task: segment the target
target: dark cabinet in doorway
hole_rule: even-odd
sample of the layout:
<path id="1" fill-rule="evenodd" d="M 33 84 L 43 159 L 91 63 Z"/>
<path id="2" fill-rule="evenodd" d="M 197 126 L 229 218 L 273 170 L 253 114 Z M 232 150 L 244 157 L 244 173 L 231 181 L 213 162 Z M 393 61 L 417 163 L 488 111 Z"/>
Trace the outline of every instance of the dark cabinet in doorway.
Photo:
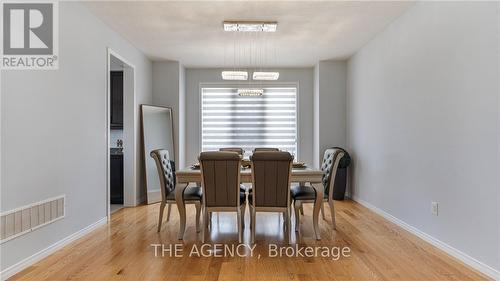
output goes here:
<path id="1" fill-rule="evenodd" d="M 110 159 L 110 204 L 123 204 L 124 188 L 123 158 L 123 154 L 111 154 Z"/>
<path id="2" fill-rule="evenodd" d="M 123 83 L 123 71 L 111 71 L 110 74 L 110 115 L 111 119 L 110 125 L 111 129 L 123 129 L 123 88 L 124 90 Z"/>

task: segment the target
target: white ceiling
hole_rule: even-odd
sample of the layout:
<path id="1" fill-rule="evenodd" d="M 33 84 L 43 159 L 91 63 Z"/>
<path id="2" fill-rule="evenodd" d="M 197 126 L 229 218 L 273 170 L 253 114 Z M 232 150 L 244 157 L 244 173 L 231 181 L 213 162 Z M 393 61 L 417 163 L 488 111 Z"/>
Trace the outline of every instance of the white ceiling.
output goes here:
<path id="1" fill-rule="evenodd" d="M 235 41 L 240 42 L 243 47 L 237 48 L 242 55 L 236 57 L 245 60 L 241 64 L 249 64 L 249 35 L 239 34 L 236 41 L 234 33 L 222 31 L 223 20 L 278 20 L 278 31 L 274 34 L 268 33 L 257 38 L 253 37 L 251 42 L 257 42 L 253 50 L 264 51 L 263 36 L 266 36 L 267 57 L 259 56 L 261 60 L 259 65 L 291 67 L 311 66 L 320 60 L 348 58 L 394 20 L 412 6 L 413 2 L 404 1 L 398 2 L 363 2 L 359 1 L 345 2 L 296 2 L 280 1 L 276 2 L 246 1 L 223 2 L 217 1 L 188 2 L 85 2 L 91 11 L 153 60 L 177 60 L 189 67 L 216 67 L 233 65 L 234 61 L 233 53 Z M 251 63 L 255 63 L 255 52 Z"/>

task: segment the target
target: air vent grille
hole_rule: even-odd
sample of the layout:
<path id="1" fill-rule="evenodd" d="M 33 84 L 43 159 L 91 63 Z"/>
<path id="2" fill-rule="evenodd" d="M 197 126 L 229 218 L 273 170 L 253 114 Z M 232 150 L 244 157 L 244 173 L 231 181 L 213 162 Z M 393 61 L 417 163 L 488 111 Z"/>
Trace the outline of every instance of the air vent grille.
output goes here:
<path id="1" fill-rule="evenodd" d="M 64 218 L 65 214 L 65 195 L 55 197 L 5 212 L 0 215 L 0 233 L 1 237 L 0 244 L 15 238 L 58 220 Z"/>

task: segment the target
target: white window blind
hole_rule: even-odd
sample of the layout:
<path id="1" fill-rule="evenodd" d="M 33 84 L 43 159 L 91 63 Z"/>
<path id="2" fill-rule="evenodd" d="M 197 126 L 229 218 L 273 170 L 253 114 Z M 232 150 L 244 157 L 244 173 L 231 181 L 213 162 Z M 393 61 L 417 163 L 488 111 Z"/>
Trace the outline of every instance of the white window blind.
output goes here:
<path id="1" fill-rule="evenodd" d="M 239 96 L 236 88 L 202 88 L 202 151 L 218 150 L 223 147 L 240 147 L 244 149 L 247 157 L 255 147 L 274 147 L 297 155 L 297 88 L 265 88 L 263 96 Z"/>

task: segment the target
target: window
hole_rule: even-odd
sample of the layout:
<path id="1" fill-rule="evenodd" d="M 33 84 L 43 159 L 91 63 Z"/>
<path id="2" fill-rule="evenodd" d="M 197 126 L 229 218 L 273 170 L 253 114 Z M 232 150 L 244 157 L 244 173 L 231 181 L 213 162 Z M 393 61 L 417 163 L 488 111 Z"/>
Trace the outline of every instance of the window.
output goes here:
<path id="1" fill-rule="evenodd" d="M 236 88 L 202 88 L 202 126 L 201 130 L 202 140 L 202 151 L 217 150 L 222 147 L 240 147 L 244 149 L 247 157 L 255 147 L 275 147 L 297 155 L 297 88 L 272 88 L 265 88 L 263 96 L 239 96 Z"/>

